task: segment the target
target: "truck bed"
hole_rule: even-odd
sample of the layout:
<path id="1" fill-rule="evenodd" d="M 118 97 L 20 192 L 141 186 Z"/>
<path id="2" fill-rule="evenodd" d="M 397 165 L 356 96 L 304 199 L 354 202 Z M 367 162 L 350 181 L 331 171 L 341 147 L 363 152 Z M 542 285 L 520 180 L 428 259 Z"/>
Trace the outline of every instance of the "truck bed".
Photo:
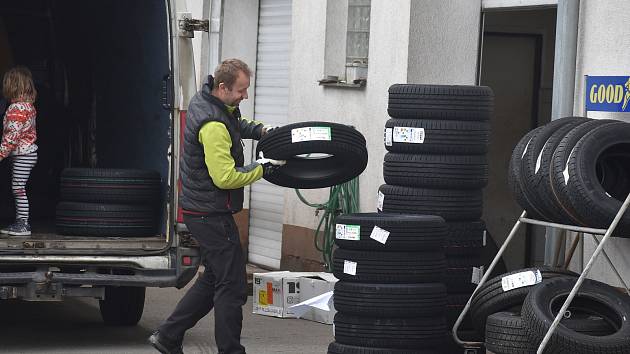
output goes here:
<path id="1" fill-rule="evenodd" d="M 0 249 L 27 250 L 39 249 L 44 250 L 88 250 L 92 249 L 107 250 L 158 250 L 165 247 L 165 237 L 161 235 L 150 235 L 146 237 L 109 237 L 79 236 L 64 236 L 56 233 L 52 222 L 44 221 L 37 221 L 32 224 L 33 230 L 31 236 L 14 236 L 0 235 Z"/>

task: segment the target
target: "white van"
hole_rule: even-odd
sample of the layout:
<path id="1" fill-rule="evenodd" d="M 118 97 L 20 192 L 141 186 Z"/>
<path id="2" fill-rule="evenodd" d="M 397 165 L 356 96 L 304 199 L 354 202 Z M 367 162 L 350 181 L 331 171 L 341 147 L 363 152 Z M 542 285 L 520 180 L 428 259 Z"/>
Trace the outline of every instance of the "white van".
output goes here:
<path id="1" fill-rule="evenodd" d="M 0 74 L 16 64 L 31 68 L 39 95 L 36 103 L 39 158 L 27 188 L 31 206 L 32 236 L 0 238 L 0 299 L 21 299 L 31 301 L 60 301 L 67 297 L 90 297 L 99 299 L 104 320 L 109 324 L 132 325 L 138 322 L 142 314 L 146 287 L 183 287 L 195 276 L 199 263 L 199 251 L 186 231 L 177 229 L 177 160 L 180 126 L 184 113 L 178 102 L 188 102 L 195 89 L 194 69 L 185 58 L 190 58 L 190 39 L 182 35 L 175 0 L 90 1 L 78 0 L 23 0 L 0 2 Z M 161 177 L 160 215 L 155 234 L 140 237 L 60 235 L 55 230 L 55 209 L 59 201 L 61 170 L 69 167 L 140 169 L 157 171 Z M 11 222 L 14 216 L 8 163 L 0 163 L 0 221 L 3 226 Z"/>

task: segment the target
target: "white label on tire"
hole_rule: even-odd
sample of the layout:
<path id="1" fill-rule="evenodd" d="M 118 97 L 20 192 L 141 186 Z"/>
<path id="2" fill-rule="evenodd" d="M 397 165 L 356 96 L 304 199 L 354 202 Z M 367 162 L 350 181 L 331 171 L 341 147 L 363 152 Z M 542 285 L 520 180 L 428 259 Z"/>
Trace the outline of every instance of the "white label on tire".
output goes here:
<path id="1" fill-rule="evenodd" d="M 385 245 L 390 234 L 390 232 L 381 228 L 375 225 L 371 233 L 370 238 L 375 240 Z"/>
<path id="2" fill-rule="evenodd" d="M 480 283 L 484 273 L 484 266 L 479 266 L 481 267 L 473 267 L 472 272 L 472 276 L 471 283 L 475 284 L 479 284 Z"/>
<path id="3" fill-rule="evenodd" d="M 384 141 L 386 146 L 392 146 L 392 128 L 386 128 L 385 130 Z"/>
<path id="4" fill-rule="evenodd" d="M 424 143 L 425 137 L 425 132 L 424 128 L 400 127 L 393 127 L 393 142 L 404 143 L 409 143 L 418 144 Z"/>
<path id="5" fill-rule="evenodd" d="M 487 234 L 487 230 L 484 230 L 483 234 L 482 245 L 484 248 L 486 245 L 486 240 Z"/>
<path id="6" fill-rule="evenodd" d="M 355 276 L 356 274 L 357 263 L 352 261 L 344 260 L 344 268 L 343 272 L 350 275 Z"/>
<path id="7" fill-rule="evenodd" d="M 292 143 L 307 141 L 320 141 L 324 140 L 331 141 L 331 127 L 304 127 L 302 128 L 296 128 L 291 130 Z"/>
<path id="8" fill-rule="evenodd" d="M 336 227 L 336 239 L 356 241 L 360 240 L 360 225 L 337 224 Z"/>
<path id="9" fill-rule="evenodd" d="M 383 211 L 383 207 L 385 195 L 380 191 L 378 192 L 377 205 L 377 209 L 381 211 Z"/>
<path id="10" fill-rule="evenodd" d="M 503 277 L 502 280 L 502 287 L 504 292 L 509 291 L 514 289 L 537 284 L 542 281 L 542 276 L 539 270 L 534 271 L 529 271 L 521 272 Z"/>

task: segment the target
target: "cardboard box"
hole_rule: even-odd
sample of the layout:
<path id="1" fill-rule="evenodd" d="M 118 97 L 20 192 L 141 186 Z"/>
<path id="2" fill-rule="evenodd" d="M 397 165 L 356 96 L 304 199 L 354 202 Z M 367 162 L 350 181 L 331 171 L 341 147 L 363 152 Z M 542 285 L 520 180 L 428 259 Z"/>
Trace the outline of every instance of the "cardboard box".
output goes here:
<path id="1" fill-rule="evenodd" d="M 279 272 L 259 273 L 253 273 L 253 313 L 270 316 L 284 318 L 296 318 L 295 314 L 288 307 L 300 303 L 300 287 L 299 280 L 301 277 L 318 275 L 316 272 L 300 272 L 278 271 Z"/>
<path id="2" fill-rule="evenodd" d="M 299 279 L 301 301 L 304 301 L 334 290 L 334 285 L 339 280 L 330 273 L 321 272 L 316 275 L 303 277 Z M 326 311 L 320 308 L 312 307 L 299 318 L 301 318 L 327 324 L 332 324 L 336 311 L 332 299 L 329 303 L 330 311 Z"/>

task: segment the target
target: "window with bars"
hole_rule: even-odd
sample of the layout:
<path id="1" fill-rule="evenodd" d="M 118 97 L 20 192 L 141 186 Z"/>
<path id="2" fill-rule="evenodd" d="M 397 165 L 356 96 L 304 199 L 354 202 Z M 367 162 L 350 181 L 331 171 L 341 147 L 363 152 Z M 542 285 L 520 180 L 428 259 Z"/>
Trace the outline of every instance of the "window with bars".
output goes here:
<path id="1" fill-rule="evenodd" d="M 370 23 L 370 10 L 371 0 L 348 0 L 347 38 L 346 39 L 346 64 L 368 64 L 369 39 Z"/>

